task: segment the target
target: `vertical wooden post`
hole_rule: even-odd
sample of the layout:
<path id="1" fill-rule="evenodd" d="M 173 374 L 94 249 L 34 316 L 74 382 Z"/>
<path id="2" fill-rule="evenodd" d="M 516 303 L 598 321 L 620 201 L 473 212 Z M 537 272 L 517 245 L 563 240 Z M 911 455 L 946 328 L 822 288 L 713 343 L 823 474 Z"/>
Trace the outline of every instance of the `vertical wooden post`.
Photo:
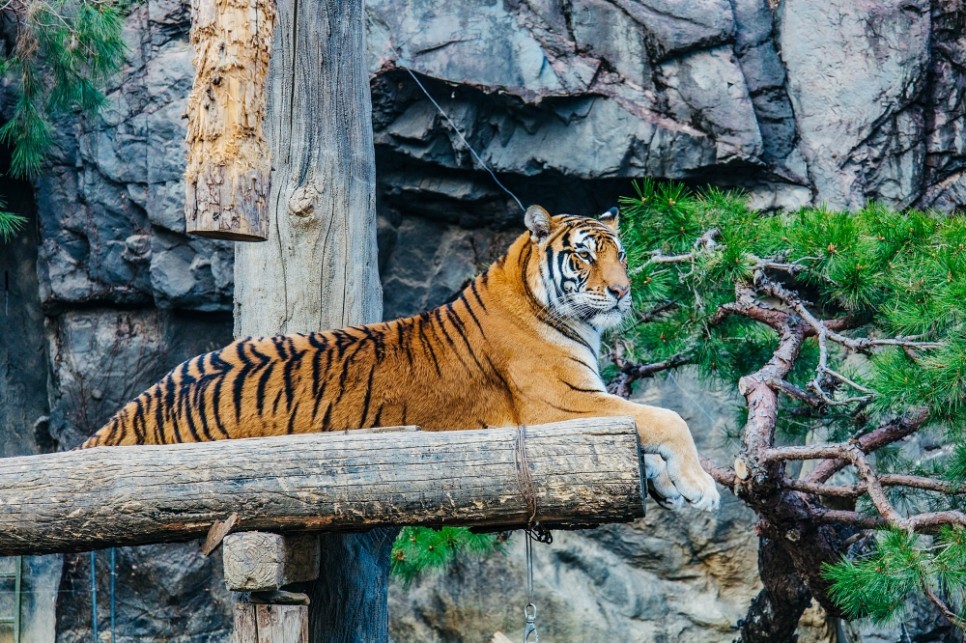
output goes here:
<path id="1" fill-rule="evenodd" d="M 303 605 L 278 605 L 247 603 L 238 603 L 234 609 L 234 627 L 232 643 L 309 643 L 308 622 L 308 607 Z"/>
<path id="2" fill-rule="evenodd" d="M 277 0 L 278 15 L 270 64 L 268 112 L 266 134 L 274 162 L 268 211 L 273 242 L 265 244 L 237 244 L 235 266 L 235 335 L 239 336 L 311 331 L 379 321 L 382 313 L 382 295 L 378 277 L 375 214 L 375 167 L 362 0 L 311 2 Z M 371 643 L 388 641 L 388 573 L 395 530 L 379 530 L 359 535 L 323 535 L 320 578 L 304 590 L 310 595 L 309 632 L 312 643 L 361 641 Z"/>

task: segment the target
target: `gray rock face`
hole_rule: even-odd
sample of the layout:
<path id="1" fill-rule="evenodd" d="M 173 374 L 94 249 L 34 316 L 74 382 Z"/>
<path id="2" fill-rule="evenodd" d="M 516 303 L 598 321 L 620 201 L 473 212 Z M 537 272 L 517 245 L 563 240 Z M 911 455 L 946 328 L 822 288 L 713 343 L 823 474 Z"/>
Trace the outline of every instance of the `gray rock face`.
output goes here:
<path id="1" fill-rule="evenodd" d="M 49 310 L 61 310 L 78 304 L 153 305 L 205 311 L 231 309 L 231 249 L 228 243 L 184 237 L 183 175 L 185 160 L 183 113 L 193 77 L 192 54 L 187 40 L 188 4 L 164 0 L 139 4 L 130 14 L 124 33 L 130 60 L 107 93 L 107 104 L 98 117 L 88 122 L 65 123 L 59 134 L 62 140 L 49 171 L 37 182 L 37 206 L 43 241 L 40 259 L 42 300 Z"/>
<path id="2" fill-rule="evenodd" d="M 477 165 L 461 133 L 520 200 L 574 213 L 599 213 L 630 192 L 630 179 L 646 175 L 744 188 L 758 208 L 794 208 L 826 202 L 833 207 L 859 207 L 870 200 L 951 210 L 966 204 L 966 9 L 960 0 L 783 0 L 471 0 L 455 3 L 372 0 L 366 9 L 377 159 L 380 258 L 387 316 L 407 315 L 445 301 L 500 253 L 521 227 L 519 206 Z M 120 406 L 180 360 L 229 341 L 232 288 L 232 248 L 226 243 L 185 237 L 183 219 L 184 121 L 182 117 L 192 76 L 187 0 L 149 0 L 134 5 L 124 31 L 131 55 L 99 118 L 58 122 L 53 165 L 35 185 L 37 237 L 22 236 L 14 252 L 0 251 L 0 267 L 14 278 L 0 334 L 0 423 L 17 427 L 0 437 L 5 454 L 74 446 Z M 652 510 L 642 523 L 558 535 L 554 546 L 536 548 L 541 631 L 548 640 L 726 641 L 757 588 L 752 514 L 731 499 L 717 517 Z M 228 599 L 219 590 L 218 563 L 200 559 L 192 545 L 119 552 L 120 641 L 218 641 L 227 639 Z M 518 635 L 523 595 L 521 539 L 514 537 L 503 555 L 392 591 L 393 635 L 396 641 L 489 641 L 495 631 Z M 725 463 L 735 451 L 725 436 L 729 400 L 683 381 L 648 388 L 645 399 L 678 408 L 695 425 L 702 448 Z M 57 623 L 60 641 L 90 638 L 86 556 L 65 559 Z M 817 610 L 799 640 L 827 640 L 827 625 Z M 896 633 L 855 626 L 849 640 L 887 640 Z M 443 118 L 405 70 L 413 70 L 450 117 Z M 106 597 L 106 556 L 98 555 L 99 597 Z M 923 618 L 912 639 L 939 640 Z M 29 273 L 31 244 L 39 252 L 36 275 Z M 38 433 L 26 427 L 42 414 Z M 102 626 L 107 603 L 98 599 Z"/>
<path id="3" fill-rule="evenodd" d="M 816 200 L 835 208 L 859 208 L 869 198 L 877 198 L 900 206 L 915 202 L 922 188 L 924 149 L 924 121 L 920 100 L 925 89 L 929 62 L 930 4 L 927 0 L 820 4 L 806 0 L 790 0 L 781 5 L 781 51 L 788 73 L 788 87 Z"/>
<path id="4" fill-rule="evenodd" d="M 46 430 L 48 413 L 46 373 L 42 366 L 45 360 L 46 346 L 43 327 L 44 319 L 39 296 L 36 268 L 38 237 L 36 228 L 31 227 L 20 234 L 9 244 L 0 246 L 0 349 L 0 426 L 4 429 L 0 434 L 0 455 L 7 456 L 31 454 L 43 450 L 34 437 L 35 424 L 43 434 Z M 7 201 L 7 207 L 13 212 L 28 212 L 33 205 L 25 186 L 11 181 L 1 181 L 0 186 L 1 193 L 19 195 Z"/>

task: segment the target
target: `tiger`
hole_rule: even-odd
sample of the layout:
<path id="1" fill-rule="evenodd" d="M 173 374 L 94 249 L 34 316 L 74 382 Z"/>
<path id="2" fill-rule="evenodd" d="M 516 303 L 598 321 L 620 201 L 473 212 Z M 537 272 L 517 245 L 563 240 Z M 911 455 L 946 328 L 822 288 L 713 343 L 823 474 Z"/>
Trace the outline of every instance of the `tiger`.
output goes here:
<path id="1" fill-rule="evenodd" d="M 240 339 L 226 347 L 185 361 L 119 411 L 80 448 L 141 444 L 165 444 L 416 424 L 424 430 L 470 429 L 538 424 L 591 416 L 632 416 L 636 421 L 650 486 L 665 507 L 691 506 L 713 512 L 721 501 L 713 479 L 703 470 L 688 425 L 675 411 L 631 402 L 608 392 L 599 370 L 602 332 L 621 324 L 632 304 L 626 254 L 619 237 L 619 214 L 616 207 L 597 217 L 550 213 L 539 205 L 525 209 L 525 230 L 506 251 L 450 302 L 411 317 L 335 330 Z"/>

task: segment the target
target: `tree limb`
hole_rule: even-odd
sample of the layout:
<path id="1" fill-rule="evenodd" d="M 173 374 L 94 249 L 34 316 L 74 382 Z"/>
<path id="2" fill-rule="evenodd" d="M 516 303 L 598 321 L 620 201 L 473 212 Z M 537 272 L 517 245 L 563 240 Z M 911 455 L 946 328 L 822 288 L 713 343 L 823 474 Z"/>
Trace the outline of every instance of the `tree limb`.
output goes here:
<path id="1" fill-rule="evenodd" d="M 940 480 L 919 476 L 900 474 L 879 474 L 879 482 L 884 486 L 900 486 L 951 495 L 966 494 L 966 485 L 958 485 Z M 853 498 L 866 494 L 866 485 L 861 482 L 851 485 L 830 485 L 799 480 L 785 479 L 784 484 L 787 488 L 806 493 L 830 497 Z"/>
<path id="2" fill-rule="evenodd" d="M 915 432 L 925 423 L 929 416 L 928 407 L 922 406 L 884 424 L 870 432 L 855 439 L 863 453 L 871 453 L 882 447 L 902 439 Z M 846 465 L 846 461 L 832 455 L 830 459 L 816 466 L 806 479 L 810 482 L 824 482 Z"/>
<path id="3" fill-rule="evenodd" d="M 702 459 L 701 464 L 705 471 L 719 484 L 728 488 L 732 488 L 736 481 L 736 475 L 733 469 L 725 467 L 720 467 L 716 465 L 710 460 L 706 459 Z"/>
<path id="4" fill-rule="evenodd" d="M 927 597 L 947 619 L 961 631 L 966 632 L 966 621 L 950 609 L 947 604 L 938 597 L 926 579 L 923 579 L 921 583 L 922 589 Z"/>

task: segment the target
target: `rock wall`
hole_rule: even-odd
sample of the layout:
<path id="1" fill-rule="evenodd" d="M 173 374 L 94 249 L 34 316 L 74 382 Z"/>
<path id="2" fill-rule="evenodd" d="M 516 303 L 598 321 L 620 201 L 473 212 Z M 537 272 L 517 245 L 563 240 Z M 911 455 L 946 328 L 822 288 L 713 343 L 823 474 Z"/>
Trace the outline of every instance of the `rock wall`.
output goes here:
<path id="1" fill-rule="evenodd" d="M 856 208 L 870 200 L 952 210 L 966 202 L 966 113 L 966 10 L 960 0 L 469 0 L 457 3 L 370 1 L 367 12 L 377 158 L 380 260 L 388 317 L 417 311 L 445 300 L 497 255 L 520 229 L 520 208 L 474 161 L 455 126 L 521 201 L 572 212 L 599 213 L 630 192 L 630 179 L 647 175 L 741 187 L 761 209 L 820 204 Z M 133 6 L 125 31 L 131 57 L 98 119 L 67 118 L 58 123 L 53 161 L 31 195 L 24 185 L 2 184 L 3 194 L 23 196 L 15 206 L 36 213 L 36 227 L 1 252 L 3 322 L 0 326 L 0 447 L 5 455 L 74 446 L 125 401 L 181 359 L 229 341 L 233 255 L 229 244 L 185 237 L 183 220 L 184 108 L 192 77 L 186 0 L 146 0 Z M 642 523 L 558 535 L 554 546 L 536 548 L 541 631 L 550 640 L 728 641 L 756 588 L 753 515 L 731 498 L 716 517 L 653 508 Z M 218 561 L 203 561 L 191 545 L 119 551 L 118 641 L 225 641 L 229 598 L 220 586 Z M 502 557 L 462 563 L 450 572 L 392 592 L 393 638 L 401 641 L 488 641 L 496 631 L 518 635 L 524 591 L 520 537 L 515 537 Z M 691 421 L 701 448 L 721 461 L 730 460 L 733 399 L 683 378 L 649 386 L 641 396 L 677 409 Z M 59 641 L 89 639 L 91 593 L 86 555 L 64 559 L 56 612 Z M 107 555 L 97 555 L 101 631 L 109 619 Z M 894 632 L 859 627 L 846 632 L 848 640 L 895 640 Z M 800 640 L 825 640 L 830 634 L 818 613 Z M 406 71 L 416 72 L 452 122 L 441 116 Z M 916 641 L 944 640 L 946 633 L 924 626 L 909 634 Z"/>

